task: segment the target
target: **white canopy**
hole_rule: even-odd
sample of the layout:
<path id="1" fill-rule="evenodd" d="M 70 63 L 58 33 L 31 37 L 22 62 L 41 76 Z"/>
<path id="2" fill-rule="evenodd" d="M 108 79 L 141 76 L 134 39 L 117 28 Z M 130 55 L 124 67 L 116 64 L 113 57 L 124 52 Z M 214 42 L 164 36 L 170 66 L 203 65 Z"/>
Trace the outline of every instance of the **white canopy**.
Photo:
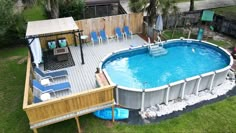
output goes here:
<path id="1" fill-rule="evenodd" d="M 41 35 L 49 34 L 53 33 L 64 32 L 69 31 L 78 30 L 78 28 L 73 18 L 71 17 L 68 17 L 64 18 L 60 18 L 47 20 L 35 21 L 28 22 L 27 26 L 26 37 Z"/>

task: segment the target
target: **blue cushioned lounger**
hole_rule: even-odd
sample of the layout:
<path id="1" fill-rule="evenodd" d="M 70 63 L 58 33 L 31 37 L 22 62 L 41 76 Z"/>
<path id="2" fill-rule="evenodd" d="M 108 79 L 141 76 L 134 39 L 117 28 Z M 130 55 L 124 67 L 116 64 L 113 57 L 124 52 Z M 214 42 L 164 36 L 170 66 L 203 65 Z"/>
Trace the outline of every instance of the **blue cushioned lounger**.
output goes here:
<path id="1" fill-rule="evenodd" d="M 100 33 L 101 41 L 108 41 L 109 44 L 109 41 L 105 31 L 104 30 L 100 30 Z"/>
<path id="2" fill-rule="evenodd" d="M 117 40 L 121 38 L 124 38 L 124 35 L 121 31 L 119 27 L 118 26 L 115 30 L 116 35 L 117 39 Z"/>
<path id="3" fill-rule="evenodd" d="M 93 47 L 95 42 L 96 42 L 100 43 L 100 41 L 98 37 L 96 32 L 91 32 L 91 40 L 93 44 Z"/>
<path id="4" fill-rule="evenodd" d="M 124 26 L 124 33 L 126 36 L 126 40 L 127 38 L 127 37 L 131 37 L 132 39 L 132 32 L 130 31 L 128 26 Z"/>
<path id="5" fill-rule="evenodd" d="M 71 88 L 70 83 L 68 82 L 61 83 L 48 86 L 44 86 L 40 84 L 37 80 L 33 80 L 33 88 L 38 90 L 42 93 L 52 93 L 52 92 L 54 93 L 59 91 L 68 90 Z"/>
<path id="6" fill-rule="evenodd" d="M 65 70 L 57 71 L 53 71 L 45 73 L 38 68 L 36 67 L 34 70 L 36 74 L 40 76 L 40 78 L 49 78 L 53 79 L 56 78 L 67 77 L 68 75 L 67 71 Z"/>

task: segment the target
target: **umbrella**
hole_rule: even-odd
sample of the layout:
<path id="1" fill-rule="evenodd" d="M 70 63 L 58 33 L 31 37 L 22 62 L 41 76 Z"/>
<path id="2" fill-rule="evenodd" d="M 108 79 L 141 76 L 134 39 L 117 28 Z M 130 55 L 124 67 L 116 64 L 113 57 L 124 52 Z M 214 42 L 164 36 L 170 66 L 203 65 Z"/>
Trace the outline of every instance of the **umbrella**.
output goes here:
<path id="1" fill-rule="evenodd" d="M 156 28 L 160 33 L 163 29 L 163 23 L 162 16 L 160 14 L 157 18 L 156 23 Z"/>

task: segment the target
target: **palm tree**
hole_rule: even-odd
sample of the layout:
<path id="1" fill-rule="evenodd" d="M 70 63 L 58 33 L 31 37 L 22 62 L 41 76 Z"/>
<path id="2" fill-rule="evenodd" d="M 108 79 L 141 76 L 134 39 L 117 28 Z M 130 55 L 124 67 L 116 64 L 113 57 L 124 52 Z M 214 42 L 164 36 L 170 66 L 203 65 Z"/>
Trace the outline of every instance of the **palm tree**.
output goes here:
<path id="1" fill-rule="evenodd" d="M 45 6 L 46 10 L 51 18 L 58 18 L 59 16 L 59 0 L 46 0 Z"/>
<path id="2" fill-rule="evenodd" d="M 189 11 L 193 11 L 194 9 L 194 0 L 190 0 L 190 6 Z"/>
<path id="3" fill-rule="evenodd" d="M 131 11 L 136 12 L 142 12 L 147 11 L 148 21 L 149 25 L 153 25 L 153 23 L 157 14 L 161 14 L 165 19 L 166 20 L 165 23 L 166 23 L 165 26 L 167 25 L 168 21 L 167 21 L 170 14 L 176 14 L 177 11 L 178 13 L 178 9 L 176 5 L 174 0 L 130 0 L 129 2 L 129 6 L 131 10 Z"/>
<path id="4" fill-rule="evenodd" d="M 175 5 L 175 1 L 171 0 L 158 0 L 157 9 L 158 7 L 158 9 L 157 13 L 162 15 L 165 19 L 164 26 L 166 28 L 168 24 L 168 19 L 171 14 L 176 15 L 177 15 L 177 14 L 179 10 L 177 6 Z"/>
<path id="5" fill-rule="evenodd" d="M 145 6 L 146 6 L 148 1 L 146 0 L 129 0 L 129 7 L 132 12 L 144 12 L 145 8 Z"/>

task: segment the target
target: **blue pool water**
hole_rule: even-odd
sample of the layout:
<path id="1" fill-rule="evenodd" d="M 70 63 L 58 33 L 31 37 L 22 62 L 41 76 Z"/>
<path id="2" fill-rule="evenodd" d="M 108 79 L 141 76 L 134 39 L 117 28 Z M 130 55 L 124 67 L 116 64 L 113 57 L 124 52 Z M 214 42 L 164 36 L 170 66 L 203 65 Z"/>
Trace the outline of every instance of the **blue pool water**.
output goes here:
<path id="1" fill-rule="evenodd" d="M 115 84 L 131 88 L 143 89 L 152 88 L 160 86 L 201 74 L 212 71 L 220 69 L 226 67 L 229 63 L 229 58 L 224 52 L 217 48 L 210 46 L 202 45 L 197 42 L 188 43 L 184 42 L 172 42 L 165 45 L 165 48 L 169 51 L 166 55 L 155 57 L 150 56 L 146 47 L 138 50 L 123 53 L 115 55 L 111 57 L 106 60 L 102 67 L 106 70 L 111 79 Z"/>

